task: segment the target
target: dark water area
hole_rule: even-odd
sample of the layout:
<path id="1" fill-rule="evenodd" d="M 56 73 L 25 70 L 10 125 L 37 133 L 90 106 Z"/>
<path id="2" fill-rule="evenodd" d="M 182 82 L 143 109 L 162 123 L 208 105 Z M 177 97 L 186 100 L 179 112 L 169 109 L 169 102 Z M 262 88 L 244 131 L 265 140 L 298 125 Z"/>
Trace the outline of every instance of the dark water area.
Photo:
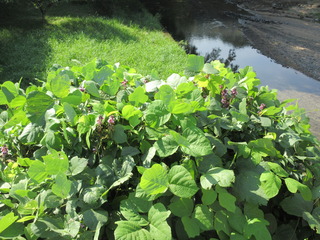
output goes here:
<path id="1" fill-rule="evenodd" d="M 273 60 L 261 54 L 258 50 L 253 48 L 248 41 L 242 30 L 244 21 L 233 16 L 245 15 L 249 16 L 249 13 L 226 1 L 220 0 L 143 0 L 146 7 L 154 14 L 159 15 L 161 22 L 164 27 L 173 37 L 177 41 L 184 41 L 187 45 L 188 52 L 204 56 L 207 61 L 218 59 L 223 61 L 230 65 L 234 70 L 248 66 L 252 66 L 257 74 L 257 78 L 261 79 L 261 85 L 267 85 L 271 88 L 282 90 L 291 90 L 304 93 L 310 93 L 320 96 L 320 82 L 313 79 L 293 69 L 284 67 Z"/>

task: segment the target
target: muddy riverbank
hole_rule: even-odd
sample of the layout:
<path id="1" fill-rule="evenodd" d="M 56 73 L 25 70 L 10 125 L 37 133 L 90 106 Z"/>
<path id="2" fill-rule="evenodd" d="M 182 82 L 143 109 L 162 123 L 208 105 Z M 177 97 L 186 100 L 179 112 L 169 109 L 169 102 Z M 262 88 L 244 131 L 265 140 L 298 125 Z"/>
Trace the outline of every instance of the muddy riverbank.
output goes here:
<path id="1" fill-rule="evenodd" d="M 251 6 L 250 13 L 256 16 L 263 21 L 244 21 L 244 32 L 254 47 L 260 50 L 263 54 L 272 58 L 279 63 L 283 65 L 297 70 L 317 80 L 320 80 L 320 23 L 316 17 L 316 14 L 312 15 L 305 13 L 313 9 L 318 10 L 320 14 L 320 3 L 318 4 L 301 4 L 297 6 L 279 9 L 276 9 L 271 6 L 259 5 L 256 8 Z M 251 5 L 245 5 L 241 5 L 246 8 Z"/>

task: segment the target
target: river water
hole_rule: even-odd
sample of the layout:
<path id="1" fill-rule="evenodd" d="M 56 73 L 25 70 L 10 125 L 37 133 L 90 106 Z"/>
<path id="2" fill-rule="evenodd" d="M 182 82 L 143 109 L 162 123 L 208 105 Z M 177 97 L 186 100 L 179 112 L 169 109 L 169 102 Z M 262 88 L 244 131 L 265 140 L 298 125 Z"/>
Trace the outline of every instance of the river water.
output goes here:
<path id="1" fill-rule="evenodd" d="M 263 86 L 268 86 L 272 89 L 278 89 L 278 97 L 280 100 L 291 99 L 298 99 L 299 106 L 306 109 L 310 120 L 311 130 L 316 137 L 320 139 L 320 97 L 320 82 L 313 79 L 296 70 L 285 67 L 271 59 L 263 55 L 256 49 L 251 46 L 243 32 L 243 21 L 232 16 L 241 14 L 245 16 L 249 14 L 235 5 L 222 0 L 142 0 L 149 11 L 159 16 L 162 24 L 165 28 L 173 37 L 177 41 L 183 41 L 187 43 L 189 53 L 193 53 L 204 56 L 208 61 L 216 59 L 227 61 L 234 70 L 248 66 L 252 66 Z"/>
<path id="2" fill-rule="evenodd" d="M 284 67 L 271 59 L 261 54 L 258 50 L 253 48 L 247 40 L 242 30 L 242 24 L 240 20 L 230 16 L 230 12 L 238 14 L 248 14 L 233 4 L 220 0 L 152 0 L 154 1 L 145 0 L 145 4 L 153 14 L 159 14 L 163 25 L 170 34 L 178 41 L 182 40 L 188 43 L 189 53 L 194 53 L 204 56 L 209 60 L 220 59 L 224 61 L 227 59 L 232 60 L 231 63 L 234 69 L 252 66 L 257 74 L 257 78 L 261 80 L 261 85 L 267 85 L 271 88 L 288 91 L 289 90 L 297 92 L 312 94 L 320 96 L 320 82 L 313 79 L 293 69 Z"/>

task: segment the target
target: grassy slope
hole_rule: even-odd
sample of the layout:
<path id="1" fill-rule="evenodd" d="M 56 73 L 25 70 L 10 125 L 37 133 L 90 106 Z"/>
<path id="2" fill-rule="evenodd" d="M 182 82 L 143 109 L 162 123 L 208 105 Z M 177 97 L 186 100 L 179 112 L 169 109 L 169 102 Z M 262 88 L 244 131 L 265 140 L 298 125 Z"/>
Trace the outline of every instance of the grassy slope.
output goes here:
<path id="1" fill-rule="evenodd" d="M 134 68 L 140 73 L 145 74 L 151 73 L 155 68 L 161 78 L 165 78 L 174 72 L 181 72 L 186 64 L 186 54 L 169 36 L 164 34 L 157 19 L 141 9 L 136 9 L 126 18 L 122 12 L 118 17 L 109 18 L 98 15 L 93 5 L 89 4 L 65 4 L 54 7 L 50 10 L 47 17 L 47 24 L 42 24 L 40 14 L 31 8 L 21 8 L 17 11 L 7 5 L 5 10 L 1 5 L 0 22 L 0 82 L 8 80 L 17 81 L 24 76 L 24 83 L 35 78 L 44 79 L 46 71 L 54 64 L 59 64 L 65 66 L 76 64 L 73 58 L 84 64 L 95 58 L 105 60 L 111 63 L 119 62 Z"/>

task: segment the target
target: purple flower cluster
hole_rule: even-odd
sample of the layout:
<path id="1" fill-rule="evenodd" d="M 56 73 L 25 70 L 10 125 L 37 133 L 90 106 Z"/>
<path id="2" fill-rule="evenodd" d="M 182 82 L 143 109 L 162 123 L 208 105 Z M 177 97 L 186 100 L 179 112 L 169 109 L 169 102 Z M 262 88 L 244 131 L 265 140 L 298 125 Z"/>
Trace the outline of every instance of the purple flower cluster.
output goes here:
<path id="1" fill-rule="evenodd" d="M 265 109 L 266 106 L 263 102 L 259 107 L 260 111 L 261 110 Z"/>
<path id="2" fill-rule="evenodd" d="M 235 97 L 238 93 L 236 88 L 232 88 L 231 91 L 231 95 Z"/>
<path id="3" fill-rule="evenodd" d="M 122 86 L 125 87 L 127 86 L 128 82 L 128 80 L 124 79 L 121 83 Z"/>
<path id="4" fill-rule="evenodd" d="M 97 122 L 98 125 L 102 125 L 102 122 L 104 118 L 102 117 L 104 116 L 99 115 Z"/>
<path id="5" fill-rule="evenodd" d="M 222 89 L 221 94 L 221 101 L 222 105 L 224 108 L 228 108 L 230 106 L 230 102 L 235 98 L 238 93 L 236 88 L 232 88 L 230 92 L 231 94 L 228 93 L 228 89 L 226 87 L 224 90 L 222 85 L 220 85 L 220 89 Z"/>
<path id="6" fill-rule="evenodd" d="M 81 92 L 85 92 L 85 88 L 83 87 L 79 87 L 79 89 Z"/>
<path id="7" fill-rule="evenodd" d="M 114 125 L 115 124 L 115 120 L 116 120 L 114 116 L 112 115 L 108 118 L 107 122 L 108 120 L 109 125 Z"/>
<path id="8" fill-rule="evenodd" d="M 1 148 L 2 156 L 4 159 L 8 154 L 8 148 L 5 143 Z"/>
<path id="9" fill-rule="evenodd" d="M 258 114 L 261 114 L 262 110 L 266 108 L 266 106 L 263 102 L 259 107 L 260 111 L 259 109 Z"/>

